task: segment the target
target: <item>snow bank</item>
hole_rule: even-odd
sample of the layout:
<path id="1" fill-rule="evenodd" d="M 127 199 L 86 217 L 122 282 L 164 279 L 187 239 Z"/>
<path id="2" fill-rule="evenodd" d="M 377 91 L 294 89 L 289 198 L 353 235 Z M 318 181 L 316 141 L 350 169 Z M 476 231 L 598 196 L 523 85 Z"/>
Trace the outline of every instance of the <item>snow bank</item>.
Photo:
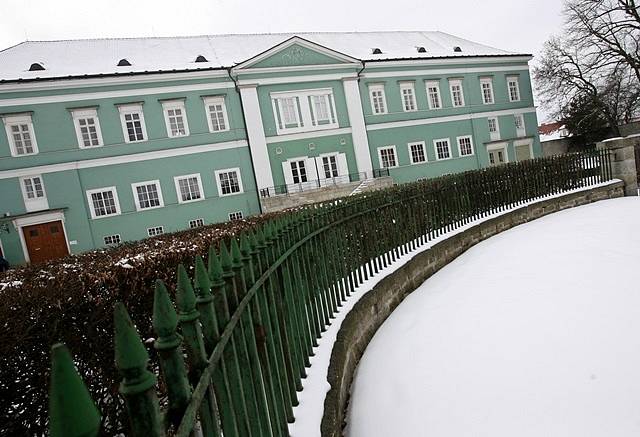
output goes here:
<path id="1" fill-rule="evenodd" d="M 619 436 L 640 436 L 640 285 L 635 269 L 640 259 L 640 233 L 636 232 L 640 215 L 640 199 L 620 198 L 566 210 L 511 229 L 475 246 L 430 278 L 394 311 L 372 340 L 361 361 L 353 384 L 347 432 L 348 437 L 405 436 Z"/>

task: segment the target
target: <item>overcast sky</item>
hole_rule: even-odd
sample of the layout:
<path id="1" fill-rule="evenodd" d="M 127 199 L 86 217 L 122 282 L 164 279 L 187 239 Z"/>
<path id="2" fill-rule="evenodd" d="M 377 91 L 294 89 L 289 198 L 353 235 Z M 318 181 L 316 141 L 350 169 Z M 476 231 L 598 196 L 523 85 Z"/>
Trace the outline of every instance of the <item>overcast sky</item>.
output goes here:
<path id="1" fill-rule="evenodd" d="M 43 40 L 112 37 L 161 36 L 237 33 L 267 33 L 308 31 L 439 30 L 481 43 L 516 52 L 538 54 L 549 35 L 560 32 L 562 0 L 390 0 L 323 0 L 319 1 L 269 0 L 99 0 L 0 0 L 0 49 L 28 40 Z"/>

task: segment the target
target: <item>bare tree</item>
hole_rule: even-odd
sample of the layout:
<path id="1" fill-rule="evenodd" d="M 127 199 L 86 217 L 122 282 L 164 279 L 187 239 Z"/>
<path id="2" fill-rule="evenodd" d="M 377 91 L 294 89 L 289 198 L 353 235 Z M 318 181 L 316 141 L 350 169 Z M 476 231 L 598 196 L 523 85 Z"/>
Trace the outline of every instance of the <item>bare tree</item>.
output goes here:
<path id="1" fill-rule="evenodd" d="M 565 24 L 563 37 L 552 37 L 545 45 L 538 67 L 533 70 L 537 90 L 543 105 L 556 119 L 566 121 L 573 134 L 584 134 L 604 123 L 615 135 L 619 135 L 618 125 L 630 121 L 640 108 L 640 20 L 634 0 L 566 0 L 565 5 Z"/>
<path id="2" fill-rule="evenodd" d="M 616 65 L 627 64 L 640 82 L 640 12 L 635 0 L 566 0 L 565 5 L 566 28 L 568 32 L 568 41 L 581 50 L 585 64 L 594 69 Z"/>

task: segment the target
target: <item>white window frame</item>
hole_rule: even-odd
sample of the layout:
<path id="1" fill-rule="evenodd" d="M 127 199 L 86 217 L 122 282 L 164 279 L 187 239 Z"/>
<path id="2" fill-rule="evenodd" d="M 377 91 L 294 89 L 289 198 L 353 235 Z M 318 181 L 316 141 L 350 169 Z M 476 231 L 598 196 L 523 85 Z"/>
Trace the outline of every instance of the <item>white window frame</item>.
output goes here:
<path id="1" fill-rule="evenodd" d="M 292 91 L 274 92 L 270 93 L 275 126 L 277 135 L 339 128 L 336 105 L 332 88 L 320 88 L 318 89 L 304 89 Z M 296 118 L 296 126 L 288 127 L 284 123 L 282 107 L 282 99 L 293 99 L 297 102 L 295 114 Z M 324 97 L 326 102 L 329 118 L 329 123 L 319 123 L 316 112 L 315 107 L 311 102 L 315 97 Z"/>
<path id="2" fill-rule="evenodd" d="M 337 128 L 338 126 L 335 102 L 332 89 L 323 90 L 310 92 L 306 95 L 307 102 L 312 101 L 314 98 L 323 97 L 327 105 L 327 109 L 329 117 L 329 123 L 319 124 L 316 112 L 315 105 L 309 102 L 312 119 L 311 123 L 314 129 L 321 128 L 328 128 L 324 126 L 328 126 L 331 128 Z M 302 110 L 304 116 L 304 109 L 303 111 Z"/>
<path id="3" fill-rule="evenodd" d="M 415 83 L 412 81 L 406 81 L 402 82 L 399 82 L 400 95 L 403 109 L 404 112 L 414 112 L 418 110 L 415 89 Z M 411 104 L 412 108 L 407 108 L 404 91 L 410 91 L 409 95 L 411 96 Z"/>
<path id="4" fill-rule="evenodd" d="M 118 105 L 118 110 L 120 114 L 121 126 L 125 142 L 126 143 L 138 143 L 148 141 L 148 137 L 145 120 L 142 104 L 129 104 L 125 105 Z M 132 140 L 129 138 L 128 131 L 126 123 L 125 116 L 131 114 L 139 114 L 140 121 L 142 132 L 143 138 L 139 140 Z"/>
<path id="5" fill-rule="evenodd" d="M 205 200 L 205 195 L 202 182 L 200 173 L 195 173 L 197 174 L 182 175 L 174 177 L 174 181 L 178 202 L 179 204 L 183 204 L 188 203 L 197 202 Z M 196 178 L 197 180 L 198 187 L 201 197 L 197 199 L 185 200 L 182 199 L 182 193 L 181 193 L 179 181 L 183 179 L 188 179 L 191 178 Z"/>
<path id="6" fill-rule="evenodd" d="M 500 140 L 500 131 L 499 118 L 496 116 L 492 117 L 487 117 L 487 126 L 490 138 L 491 141 L 495 141 Z M 495 120 L 496 131 L 495 132 L 491 132 L 490 127 L 490 120 Z"/>
<path id="7" fill-rule="evenodd" d="M 156 209 L 164 207 L 164 202 L 161 187 L 159 180 L 150 180 L 148 181 L 139 182 L 131 184 L 132 191 L 136 208 L 138 212 Z M 155 185 L 157 190 L 159 206 L 141 207 L 140 202 L 137 191 L 137 187 L 146 186 L 149 185 Z"/>
<path id="8" fill-rule="evenodd" d="M 16 157 L 30 156 L 40 153 L 37 144 L 34 127 L 31 114 L 16 114 L 12 115 L 2 116 L 3 121 L 10 148 L 11 156 Z M 21 125 L 25 123 L 28 127 L 28 131 L 33 149 L 33 152 L 29 153 L 18 154 L 11 127 L 15 125 Z"/>
<path id="9" fill-rule="evenodd" d="M 105 187 L 88 190 L 86 192 L 90 213 L 92 219 L 101 219 L 116 216 L 121 214 L 121 210 L 116 187 L 114 186 L 108 186 L 110 187 Z M 98 216 L 96 214 L 91 196 L 95 193 L 107 192 L 105 191 L 112 191 L 115 205 L 116 213 Z"/>
<path id="10" fill-rule="evenodd" d="M 75 129 L 78 145 L 80 149 L 91 149 L 103 146 L 104 144 L 99 120 L 96 108 L 85 108 L 83 109 L 75 109 L 71 110 L 71 113 Z M 80 121 L 81 119 L 92 118 L 94 121 L 94 126 L 96 130 L 98 144 L 96 145 L 87 146 L 84 144 Z"/>
<path id="11" fill-rule="evenodd" d="M 463 83 L 462 79 L 452 79 L 450 80 L 449 81 L 449 88 L 452 105 L 454 107 L 464 107 L 465 105 L 465 100 L 463 87 Z M 453 87 L 455 86 L 459 86 L 460 90 L 460 94 L 461 104 L 457 105 L 456 105 L 455 101 Z"/>
<path id="12" fill-rule="evenodd" d="M 509 162 L 508 149 L 508 142 L 501 142 L 499 143 L 489 144 L 486 146 L 487 154 L 487 158 L 489 166 L 491 166 L 491 164 L 489 158 L 489 152 L 493 151 L 502 150 L 504 151 L 505 164 Z"/>
<path id="13" fill-rule="evenodd" d="M 427 100 L 429 109 L 433 110 L 442 109 L 443 105 L 442 106 L 442 101 L 440 89 L 440 80 L 429 80 L 425 82 L 425 88 L 427 96 Z M 430 93 L 429 88 L 435 88 L 436 91 L 437 103 L 439 105 L 435 106 L 433 104 Z"/>
<path id="14" fill-rule="evenodd" d="M 456 137 L 456 140 L 458 148 L 458 156 L 462 158 L 465 157 L 473 156 L 475 153 L 475 149 L 472 135 L 462 135 L 464 136 L 460 136 Z M 471 152 L 472 153 L 464 155 L 462 154 L 461 145 L 461 140 L 464 139 L 469 139 L 470 142 Z"/>
<path id="15" fill-rule="evenodd" d="M 495 97 L 493 87 L 493 78 L 487 77 L 483 78 L 480 78 L 480 87 L 482 103 L 485 105 L 495 104 Z M 491 97 L 490 101 L 486 101 L 483 86 L 483 84 L 488 84 L 489 86 L 490 97 Z"/>
<path id="16" fill-rule="evenodd" d="M 164 226 L 160 225 L 158 226 L 154 226 L 147 228 L 147 236 L 149 237 L 153 237 L 157 236 L 162 235 L 165 233 L 164 228 Z M 159 228 L 160 232 L 159 233 L 155 233 Z M 152 229 L 154 232 L 154 234 L 152 236 L 151 233 Z"/>
<path id="17" fill-rule="evenodd" d="M 516 114 L 514 114 L 514 122 L 516 129 L 516 134 L 518 137 L 522 137 L 526 136 L 526 130 L 525 119 L 524 114 L 520 113 Z M 522 121 L 521 122 L 521 127 L 518 127 L 518 120 Z"/>
<path id="18" fill-rule="evenodd" d="M 39 211 L 49 209 L 49 207 L 44 181 L 41 174 L 34 174 L 28 176 L 20 177 L 19 182 L 24 202 L 25 208 L 27 212 Z M 25 180 L 32 179 L 34 178 L 39 178 L 42 189 L 43 196 L 32 199 L 28 198 L 27 190 L 25 184 Z"/>
<path id="19" fill-rule="evenodd" d="M 240 170 L 239 166 L 234 168 L 230 168 L 217 170 L 214 171 L 216 186 L 217 184 L 218 193 L 219 197 L 224 197 L 242 194 L 244 193 L 242 179 Z M 239 190 L 238 192 L 232 193 L 223 194 L 222 187 L 219 175 L 222 173 L 232 172 L 234 170 L 237 174 Z"/>
<path id="20" fill-rule="evenodd" d="M 521 101 L 521 95 L 519 85 L 519 76 L 508 76 L 506 77 L 507 81 L 507 92 L 509 97 L 509 101 L 512 102 L 517 102 Z M 513 100 L 511 93 L 511 83 L 514 83 L 517 96 L 517 98 Z"/>
<path id="21" fill-rule="evenodd" d="M 122 242 L 121 234 L 109 234 L 111 235 L 107 235 L 103 236 L 103 242 L 105 246 L 111 246 L 119 244 L 123 243 Z M 115 242 L 107 243 L 106 239 L 109 238 L 115 238 L 116 236 L 119 241 Z"/>
<path id="22" fill-rule="evenodd" d="M 383 115 L 388 113 L 388 107 L 386 97 L 385 89 L 385 85 L 381 83 L 375 84 L 368 84 L 369 95 L 372 113 L 374 115 Z M 377 91 L 381 91 L 381 97 L 383 106 L 382 111 L 376 111 L 374 103 L 374 98 L 373 93 Z"/>
<path id="23" fill-rule="evenodd" d="M 195 219 L 190 219 L 188 223 L 189 229 L 194 229 L 199 227 L 203 227 L 205 225 L 204 218 L 197 218 Z M 200 222 L 202 224 L 197 224 Z"/>
<path id="24" fill-rule="evenodd" d="M 397 152 L 396 147 L 395 145 L 388 145 L 386 146 L 382 146 L 377 148 L 378 155 L 379 161 L 380 169 L 391 168 L 395 168 L 399 167 L 399 161 Z M 393 166 L 385 167 L 383 163 L 382 153 L 383 152 L 381 151 L 387 149 L 392 149 L 393 151 L 395 161 L 395 165 Z"/>
<path id="25" fill-rule="evenodd" d="M 229 220 L 230 221 L 236 220 L 240 220 L 244 218 L 243 212 L 241 211 L 234 211 L 236 212 L 231 212 L 228 214 Z M 234 215 L 240 214 L 240 217 L 238 217 L 232 218 L 231 216 L 232 214 L 236 214 Z"/>
<path id="26" fill-rule="evenodd" d="M 428 162 L 428 158 L 427 154 L 426 145 L 424 141 L 414 141 L 416 142 L 412 142 L 408 143 L 407 147 L 411 164 L 423 164 Z M 414 161 L 412 150 L 411 151 L 413 145 L 421 145 L 422 147 L 423 154 L 424 158 L 424 161 Z"/>
<path id="27" fill-rule="evenodd" d="M 189 136 L 190 134 L 185 103 L 183 99 L 178 99 L 174 100 L 168 100 L 162 102 L 163 113 L 166 127 L 167 135 L 170 138 L 176 138 Z M 169 110 L 174 110 L 179 109 L 182 115 L 183 124 L 185 132 L 184 134 L 173 134 L 171 128 Z"/>
<path id="28" fill-rule="evenodd" d="M 226 107 L 226 101 L 225 96 L 209 96 L 203 98 L 209 131 L 211 133 L 217 133 L 229 131 L 230 127 L 228 115 L 228 111 Z M 225 129 L 218 130 L 214 130 L 211 115 L 210 105 L 215 105 L 219 104 L 222 106 L 222 110 L 223 120 L 225 125 Z"/>
<path id="29" fill-rule="evenodd" d="M 433 143 L 435 155 L 437 161 L 442 161 L 452 159 L 453 155 L 452 156 L 451 143 L 450 138 L 441 138 L 437 139 L 433 139 Z M 443 142 L 441 141 L 446 141 L 448 150 L 448 157 L 442 158 L 440 158 L 438 153 L 437 142 Z"/>

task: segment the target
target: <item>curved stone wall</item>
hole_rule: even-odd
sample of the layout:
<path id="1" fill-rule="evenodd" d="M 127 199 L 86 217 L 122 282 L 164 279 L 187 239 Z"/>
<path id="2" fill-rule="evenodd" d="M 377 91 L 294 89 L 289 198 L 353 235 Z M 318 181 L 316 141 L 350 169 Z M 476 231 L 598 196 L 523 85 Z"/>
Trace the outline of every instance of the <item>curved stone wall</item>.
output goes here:
<path id="1" fill-rule="evenodd" d="M 331 387 L 325 399 L 324 410 L 321 428 L 322 437 L 340 437 L 343 433 L 351 385 L 357 365 L 373 335 L 391 313 L 403 299 L 432 275 L 475 244 L 503 231 L 554 212 L 606 199 L 624 196 L 624 182 L 616 181 L 606 185 L 540 201 L 530 205 L 521 207 L 477 224 L 446 239 L 418 254 L 403 266 L 383 279 L 357 302 L 344 319 L 333 347 L 328 373 L 328 381 Z"/>

